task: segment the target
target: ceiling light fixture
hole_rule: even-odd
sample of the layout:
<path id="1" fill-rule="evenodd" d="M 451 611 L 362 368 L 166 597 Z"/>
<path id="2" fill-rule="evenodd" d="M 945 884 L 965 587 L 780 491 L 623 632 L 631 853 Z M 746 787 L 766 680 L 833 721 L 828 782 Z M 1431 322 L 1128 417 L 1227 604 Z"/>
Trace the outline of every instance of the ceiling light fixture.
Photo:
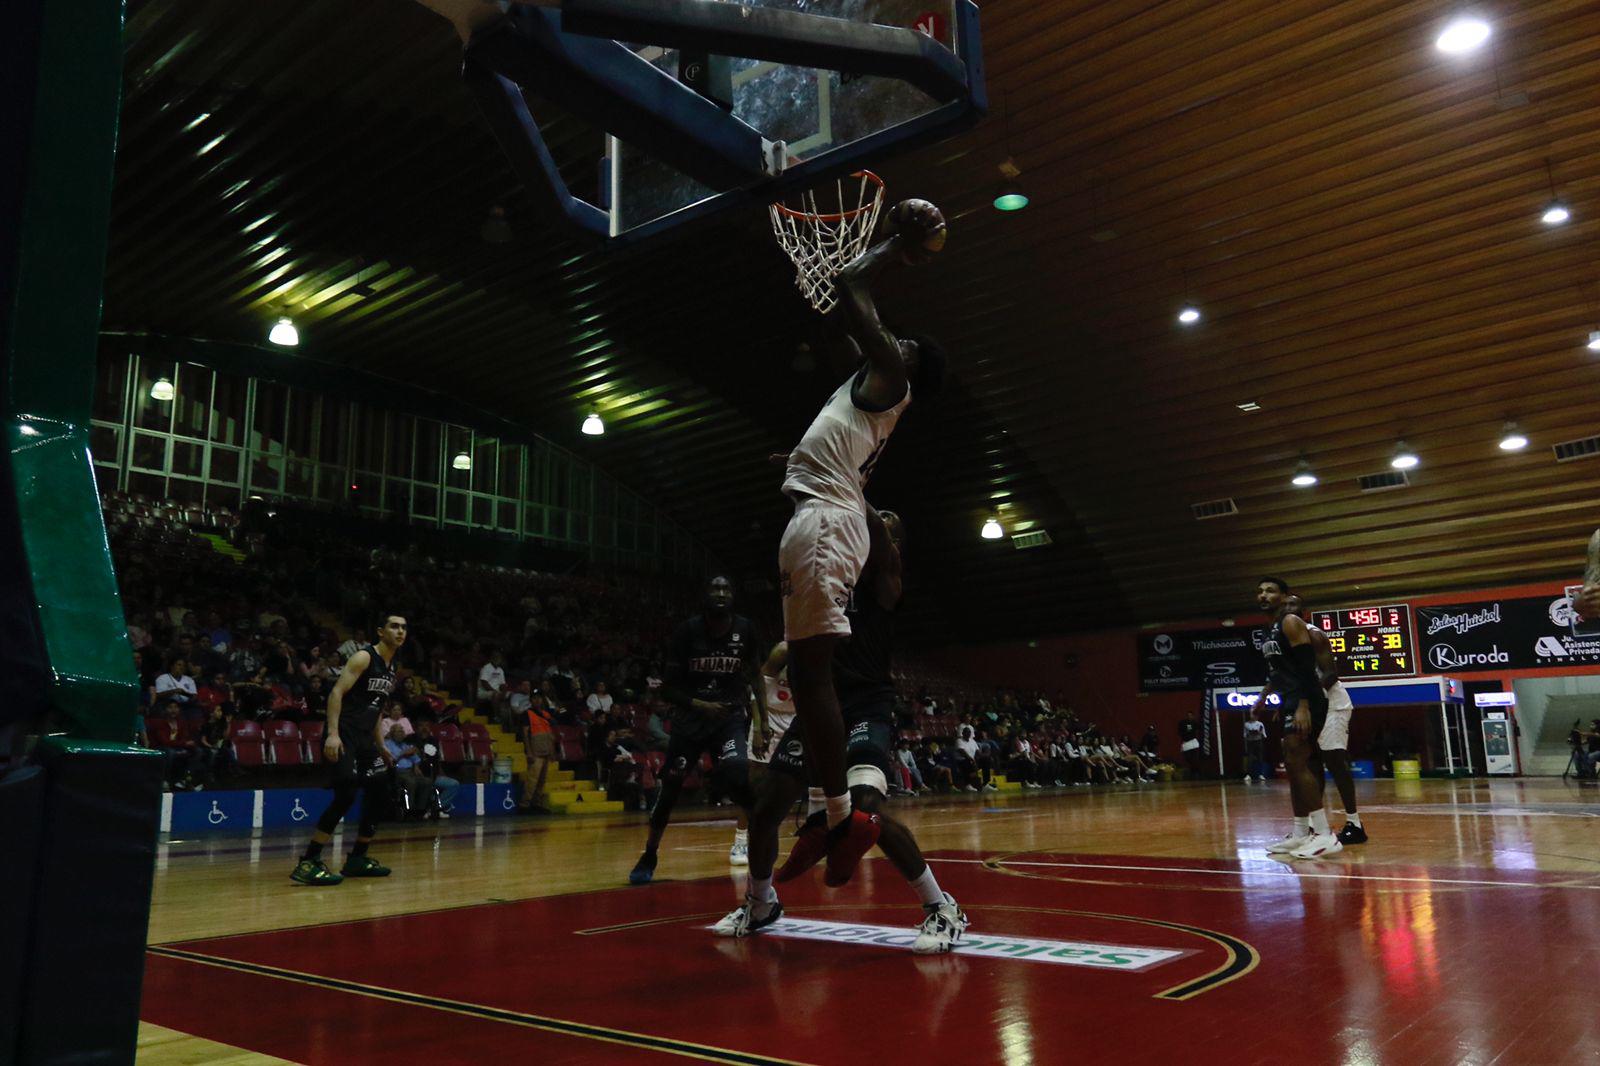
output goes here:
<path id="1" fill-rule="evenodd" d="M 149 394 L 152 399 L 159 401 L 171 401 L 175 394 L 174 386 L 167 377 L 162 376 L 152 384 Z"/>
<path id="2" fill-rule="evenodd" d="M 604 424 L 597 412 L 591 412 L 586 418 L 582 424 L 581 430 L 583 434 L 593 436 L 603 435 L 605 431 Z"/>
<path id="3" fill-rule="evenodd" d="M 1600 352 L 1600 330 L 1595 330 L 1590 332 L 1586 346 L 1589 351 Z"/>
<path id="4" fill-rule="evenodd" d="M 1006 112 L 1005 131 L 1007 158 L 998 165 L 998 169 L 1005 180 L 992 202 L 992 206 L 999 211 L 1007 213 L 1018 211 L 1028 206 L 1030 200 L 1020 183 L 1021 170 L 1015 162 L 1011 147 L 1011 110 L 1009 106 L 1009 93 L 1005 97 Z"/>
<path id="5" fill-rule="evenodd" d="M 1549 183 L 1550 199 L 1541 216 L 1541 221 L 1548 226 L 1554 226 L 1563 224 L 1569 220 L 1571 216 L 1570 210 L 1557 193 L 1554 182 L 1552 162 L 1546 157 L 1547 178 Z"/>
<path id="6" fill-rule="evenodd" d="M 1003 539 L 1004 532 L 999 520 L 995 517 L 990 517 L 984 524 L 981 530 L 982 539 L 993 540 Z"/>
<path id="7" fill-rule="evenodd" d="M 1475 51 L 1487 41 L 1491 34 L 1491 27 L 1486 21 L 1475 17 L 1458 17 L 1447 24 L 1435 41 L 1438 50 L 1450 55 L 1464 55 Z"/>
<path id="8" fill-rule="evenodd" d="M 1413 469 L 1420 465 L 1420 459 L 1404 440 L 1402 441 L 1398 442 L 1390 462 L 1392 468 L 1398 470 L 1408 470 Z"/>
<path id="9" fill-rule="evenodd" d="M 1177 316 L 1179 323 L 1187 325 L 1191 325 L 1199 321 L 1201 317 L 1201 312 L 1195 307 L 1191 305 L 1182 308 Z"/>
<path id="10" fill-rule="evenodd" d="M 1311 487 L 1320 482 L 1307 460 L 1302 459 L 1297 465 L 1291 482 L 1294 486 L 1302 488 Z"/>
<path id="11" fill-rule="evenodd" d="M 288 317 L 280 317 L 270 331 L 268 338 L 270 342 L 285 347 L 296 347 L 299 342 L 299 332 Z"/>
<path id="12" fill-rule="evenodd" d="M 469 471 L 472 467 L 472 461 L 471 457 L 467 451 L 463 450 L 455 455 L 452 461 L 452 468 L 461 471 Z"/>
<path id="13" fill-rule="evenodd" d="M 1529 445 L 1529 440 L 1514 421 L 1507 421 L 1504 425 L 1498 447 L 1503 451 L 1511 452 L 1524 450 Z"/>

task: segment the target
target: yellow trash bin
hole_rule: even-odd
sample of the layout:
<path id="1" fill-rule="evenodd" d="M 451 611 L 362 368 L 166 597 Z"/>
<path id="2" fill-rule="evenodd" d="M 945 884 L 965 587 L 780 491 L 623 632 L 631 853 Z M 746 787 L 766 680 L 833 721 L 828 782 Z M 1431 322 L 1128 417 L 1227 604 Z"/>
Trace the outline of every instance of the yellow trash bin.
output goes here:
<path id="1" fill-rule="evenodd" d="M 1420 780 L 1420 763 L 1416 760 L 1393 760 L 1393 772 L 1395 780 Z"/>

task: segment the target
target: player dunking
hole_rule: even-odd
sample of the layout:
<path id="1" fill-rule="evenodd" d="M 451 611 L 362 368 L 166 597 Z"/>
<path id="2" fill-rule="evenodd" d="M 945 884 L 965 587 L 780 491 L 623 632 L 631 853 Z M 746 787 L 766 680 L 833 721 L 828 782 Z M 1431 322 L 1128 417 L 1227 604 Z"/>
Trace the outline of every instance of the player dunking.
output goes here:
<path id="1" fill-rule="evenodd" d="M 1290 855 L 1295 858 L 1319 858 L 1342 850 L 1342 844 L 1331 831 L 1323 803 L 1323 769 L 1315 741 L 1327 721 L 1328 701 L 1317 663 L 1309 627 L 1289 606 L 1290 585 L 1279 578 L 1267 577 L 1258 582 L 1257 603 L 1274 622 L 1261 648 L 1269 669 L 1269 681 L 1257 704 L 1262 706 L 1273 693 L 1280 698 L 1283 709 L 1283 755 L 1289 777 L 1295 825 L 1292 832 L 1266 849 L 1269 855 Z"/>
<path id="2" fill-rule="evenodd" d="M 842 885 L 881 831 L 877 817 L 865 811 L 852 811 L 845 770 L 845 734 L 832 671 L 835 649 L 851 630 L 845 610 L 868 553 L 867 508 L 862 490 L 901 416 L 914 396 L 926 398 L 936 394 L 942 382 L 945 356 L 935 343 L 925 338 L 897 338 L 881 323 L 870 286 L 891 262 L 917 262 L 943 247 L 946 226 L 936 207 L 926 201 L 907 200 L 891 210 L 890 221 L 899 231 L 862 254 L 838 275 L 837 284 L 852 340 L 865 358 L 859 369 L 833 393 L 789 457 L 783 489 L 795 507 L 780 544 L 779 565 L 790 676 L 799 724 L 825 798 L 826 809 L 806 821 L 790 859 L 808 867 L 827 855 L 827 884 Z"/>
<path id="3" fill-rule="evenodd" d="M 901 597 L 903 527 L 896 514 L 868 509 L 870 553 L 850 608 L 851 639 L 837 648 L 834 675 L 848 732 L 847 776 L 855 809 L 879 817 L 882 829 L 878 844 L 913 889 L 926 912 L 912 949 L 919 954 L 950 952 L 970 923 L 953 897 L 942 891 L 909 828 L 880 811 L 887 797 L 893 733 L 892 649 L 895 612 Z M 772 759 L 772 771 L 762 783 L 751 816 L 751 852 L 750 885 L 745 902 L 712 928 L 718 936 L 750 936 L 781 918 L 782 906 L 772 888 L 779 826 L 800 792 L 806 771 L 798 736 L 781 740 Z M 785 881 L 798 873 L 793 856 L 776 878 Z"/>
<path id="4" fill-rule="evenodd" d="M 1327 635 L 1314 625 L 1307 626 L 1316 657 L 1318 677 L 1328 699 L 1328 709 L 1325 723 L 1315 740 L 1324 764 L 1334 781 L 1344 807 L 1346 821 L 1336 835 L 1342 845 L 1363 844 L 1368 841 L 1357 805 L 1354 782 L 1348 756 L 1349 729 L 1354 707 L 1351 697 L 1339 678 L 1331 645 Z M 1287 599 L 1290 612 L 1304 619 L 1303 600 L 1292 593 Z"/>
<path id="5" fill-rule="evenodd" d="M 322 814 L 308 846 L 290 876 L 295 882 L 307 885 L 336 885 L 346 877 L 384 877 L 392 872 L 367 855 L 379 814 L 389 803 L 388 755 L 381 733 L 381 712 L 398 682 L 393 661 L 407 637 L 407 619 L 397 614 L 379 615 L 378 642 L 357 650 L 345 665 L 327 700 L 325 759 L 334 766 L 333 799 Z M 360 793 L 363 802 L 357 840 L 339 875 L 331 872 L 322 860 L 323 848 Z"/>
<path id="6" fill-rule="evenodd" d="M 718 785 L 742 807 L 748 807 L 747 726 L 760 647 L 753 622 L 733 612 L 734 592 L 729 578 L 718 576 L 709 583 L 705 610 L 680 624 L 673 637 L 662 696 L 675 706 L 660 791 L 651 815 L 646 847 L 628 878 L 633 885 L 650 883 L 657 865 L 659 844 L 681 791 L 685 777 L 707 750 L 713 755 Z M 743 859 L 741 841 L 735 840 L 736 859 Z"/>

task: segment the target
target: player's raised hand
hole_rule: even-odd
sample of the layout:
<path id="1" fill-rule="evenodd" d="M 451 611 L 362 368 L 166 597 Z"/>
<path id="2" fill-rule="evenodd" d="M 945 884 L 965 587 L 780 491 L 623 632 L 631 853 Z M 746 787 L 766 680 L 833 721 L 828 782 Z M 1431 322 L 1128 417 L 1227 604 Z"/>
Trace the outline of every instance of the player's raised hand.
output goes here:
<path id="1" fill-rule="evenodd" d="M 902 256 L 908 264 L 925 262 L 943 249 L 949 233 L 943 215 L 933 203 L 920 199 L 907 199 L 895 205 L 889 212 L 886 230 L 900 243 Z"/>

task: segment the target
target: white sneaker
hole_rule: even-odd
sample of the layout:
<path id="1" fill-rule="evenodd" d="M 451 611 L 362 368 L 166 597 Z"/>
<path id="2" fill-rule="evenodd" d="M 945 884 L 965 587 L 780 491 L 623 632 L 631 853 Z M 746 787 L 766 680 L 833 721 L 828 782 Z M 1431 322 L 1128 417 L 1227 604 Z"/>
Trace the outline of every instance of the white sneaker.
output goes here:
<path id="1" fill-rule="evenodd" d="M 747 843 L 736 843 L 731 846 L 729 856 L 729 863 L 733 866 L 749 866 L 748 853 L 748 847 Z"/>
<path id="2" fill-rule="evenodd" d="M 970 792 L 975 792 L 980 791 L 974 786 L 969 785 L 965 787 L 965 791 Z"/>
<path id="3" fill-rule="evenodd" d="M 970 920 L 947 891 L 941 903 L 924 905 L 926 916 L 920 927 L 913 949 L 916 954 L 934 954 L 950 952 L 966 930 Z"/>
<path id="4" fill-rule="evenodd" d="M 776 896 L 764 903 L 757 903 L 747 896 L 744 902 L 712 927 L 714 935 L 725 937 L 747 937 L 773 924 L 782 917 L 782 906 Z"/>
<path id="5" fill-rule="evenodd" d="M 1242 779 L 1243 783 L 1248 783 L 1252 781 L 1251 775 L 1246 774 Z"/>
<path id="6" fill-rule="evenodd" d="M 1309 837 L 1301 846 L 1294 849 L 1290 854 L 1297 859 L 1312 859 L 1326 857 L 1343 850 L 1343 845 L 1334 833 L 1330 832 L 1325 834 L 1315 834 Z"/>
<path id="7" fill-rule="evenodd" d="M 1267 846 L 1266 850 L 1267 854 L 1290 854 L 1311 840 L 1313 835 L 1308 831 L 1294 830 L 1281 839 Z"/>
<path id="8" fill-rule="evenodd" d="M 991 781 L 983 786 L 983 791 L 998 791 L 998 786 Z"/>

